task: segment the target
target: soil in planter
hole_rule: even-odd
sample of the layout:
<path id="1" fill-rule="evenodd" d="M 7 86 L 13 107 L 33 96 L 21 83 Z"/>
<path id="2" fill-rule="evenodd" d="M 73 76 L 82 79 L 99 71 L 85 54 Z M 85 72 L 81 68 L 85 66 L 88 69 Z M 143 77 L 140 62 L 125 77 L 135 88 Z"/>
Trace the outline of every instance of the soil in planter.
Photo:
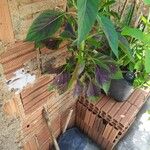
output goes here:
<path id="1" fill-rule="evenodd" d="M 59 137 L 58 142 L 61 150 L 100 150 L 102 149 L 98 146 L 92 141 L 84 134 L 77 128 L 75 127 L 73 128 L 72 128 L 68 130 L 62 135 Z"/>

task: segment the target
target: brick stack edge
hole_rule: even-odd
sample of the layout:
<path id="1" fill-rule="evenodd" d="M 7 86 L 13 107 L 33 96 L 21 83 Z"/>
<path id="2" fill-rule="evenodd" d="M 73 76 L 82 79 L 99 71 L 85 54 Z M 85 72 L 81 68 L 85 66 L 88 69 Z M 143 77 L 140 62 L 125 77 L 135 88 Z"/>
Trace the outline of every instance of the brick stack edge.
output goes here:
<path id="1" fill-rule="evenodd" d="M 109 150 L 113 149 L 117 142 L 122 138 L 134 121 L 138 112 L 146 101 L 149 94 L 149 93 L 140 89 L 138 89 L 134 91 L 134 92 L 129 98 L 126 102 L 122 102 L 122 103 L 117 102 L 113 99 L 107 96 L 102 96 L 99 102 L 95 103 L 90 102 L 85 99 L 85 98 L 81 97 L 78 101 L 76 107 L 76 125 L 86 134 L 94 141 L 98 144 L 104 149 Z"/>

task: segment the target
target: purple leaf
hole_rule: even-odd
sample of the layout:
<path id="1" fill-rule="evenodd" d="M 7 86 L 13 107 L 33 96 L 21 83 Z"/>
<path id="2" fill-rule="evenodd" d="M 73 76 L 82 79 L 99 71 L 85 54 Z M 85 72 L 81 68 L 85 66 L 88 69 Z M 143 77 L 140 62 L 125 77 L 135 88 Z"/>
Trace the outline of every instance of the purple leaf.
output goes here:
<path id="1" fill-rule="evenodd" d="M 52 85 L 58 89 L 60 91 L 64 92 L 67 88 L 68 82 L 70 79 L 70 74 L 67 72 L 62 72 L 62 73 L 56 76 L 53 81 Z"/>
<path id="2" fill-rule="evenodd" d="M 110 64 L 108 65 L 111 72 L 112 73 L 114 74 L 117 70 L 117 66 L 114 64 Z"/>
<path id="3" fill-rule="evenodd" d="M 100 96 L 101 95 L 101 91 L 99 87 L 95 85 L 92 81 L 90 81 L 88 87 L 86 94 L 87 94 L 87 97 L 92 98 L 96 98 Z"/>
<path id="4" fill-rule="evenodd" d="M 70 23 L 66 23 L 65 27 L 65 31 L 67 31 L 71 33 L 71 34 L 75 36 L 75 33 L 71 24 Z"/>
<path id="5" fill-rule="evenodd" d="M 110 75 L 109 71 L 101 67 L 97 66 L 96 67 L 96 71 L 95 76 L 96 74 L 96 80 L 98 83 L 99 84 L 102 86 L 104 83 L 110 80 Z"/>
<path id="6" fill-rule="evenodd" d="M 76 97 L 80 96 L 81 93 L 82 95 L 83 89 L 83 85 L 80 80 L 77 80 L 77 82 L 75 86 L 73 95 Z"/>

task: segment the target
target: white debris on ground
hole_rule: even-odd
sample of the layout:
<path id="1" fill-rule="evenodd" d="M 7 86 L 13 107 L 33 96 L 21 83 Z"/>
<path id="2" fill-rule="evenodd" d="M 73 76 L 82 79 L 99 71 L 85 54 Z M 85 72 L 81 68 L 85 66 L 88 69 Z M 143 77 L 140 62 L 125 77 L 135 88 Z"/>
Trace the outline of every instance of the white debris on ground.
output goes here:
<path id="1" fill-rule="evenodd" d="M 36 77 L 35 75 L 31 75 L 30 73 L 26 72 L 24 68 L 18 70 L 14 73 L 14 77 L 13 77 L 9 80 L 6 81 L 6 82 L 8 86 L 9 91 L 15 91 L 15 93 L 18 93 L 22 91 L 24 87 L 25 87 L 29 84 L 33 83 L 35 81 Z"/>

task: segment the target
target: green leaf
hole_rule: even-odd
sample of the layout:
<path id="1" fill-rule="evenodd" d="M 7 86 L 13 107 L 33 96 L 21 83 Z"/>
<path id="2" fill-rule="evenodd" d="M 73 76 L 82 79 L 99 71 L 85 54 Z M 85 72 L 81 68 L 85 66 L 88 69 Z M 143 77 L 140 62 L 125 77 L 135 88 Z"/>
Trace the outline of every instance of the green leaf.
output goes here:
<path id="1" fill-rule="evenodd" d="M 142 61 L 140 60 L 141 61 L 137 61 L 134 65 L 134 69 L 140 71 L 143 69 Z"/>
<path id="2" fill-rule="evenodd" d="M 53 10 L 48 10 L 46 11 L 39 15 L 40 16 L 36 18 L 30 28 L 27 35 L 26 40 L 29 41 L 36 41 L 36 42 L 44 40 L 52 36 L 61 26 L 63 15 L 64 14 Z"/>
<path id="3" fill-rule="evenodd" d="M 57 88 L 53 85 L 49 85 L 48 88 L 49 93 L 50 92 L 56 89 Z"/>
<path id="4" fill-rule="evenodd" d="M 73 25 L 71 24 L 72 23 L 72 18 L 70 18 L 68 17 L 66 18 L 67 22 L 66 21 L 65 28 L 64 28 L 64 31 L 60 34 L 61 38 L 63 38 L 63 39 L 70 39 L 71 40 L 71 39 L 76 39 L 76 35 L 73 28 Z M 71 23 L 70 22 L 71 22 Z"/>
<path id="5" fill-rule="evenodd" d="M 101 45 L 100 41 L 99 41 L 94 38 L 91 38 L 87 40 L 87 44 L 90 44 L 88 45 L 95 49 L 99 48 Z"/>
<path id="6" fill-rule="evenodd" d="M 114 74 L 112 75 L 112 79 L 119 79 L 123 78 L 122 72 L 119 70 Z"/>
<path id="7" fill-rule="evenodd" d="M 109 68 L 107 64 L 100 59 L 96 59 L 94 60 L 97 65 L 109 71 Z"/>
<path id="8" fill-rule="evenodd" d="M 150 5 L 150 0 L 144 0 L 144 2 L 146 5 Z"/>
<path id="9" fill-rule="evenodd" d="M 150 35 L 144 33 L 140 30 L 135 28 L 125 27 L 124 27 L 121 34 L 124 35 L 130 36 L 143 42 L 146 44 L 150 44 Z"/>
<path id="10" fill-rule="evenodd" d="M 150 48 L 146 50 L 145 55 L 145 69 L 147 73 L 150 73 Z"/>
<path id="11" fill-rule="evenodd" d="M 110 83 L 112 82 L 105 82 L 102 86 L 102 88 L 107 95 L 110 88 Z"/>
<path id="12" fill-rule="evenodd" d="M 120 17 L 118 13 L 112 10 L 110 12 L 111 16 L 112 16 L 118 20 L 120 19 Z"/>
<path id="13" fill-rule="evenodd" d="M 95 102 L 96 103 L 100 98 L 100 96 L 91 96 L 87 98 L 89 100 L 87 101 Z"/>
<path id="14" fill-rule="evenodd" d="M 150 114 L 150 110 L 148 110 L 147 113 Z"/>
<path id="15" fill-rule="evenodd" d="M 103 30 L 106 36 L 110 46 L 112 50 L 116 57 L 118 57 L 118 35 L 113 24 L 109 18 L 106 18 L 108 17 L 98 15 L 97 19 Z"/>
<path id="16" fill-rule="evenodd" d="M 133 16 L 135 8 L 136 3 L 135 2 L 130 5 L 128 7 L 127 13 L 124 18 L 123 23 L 124 25 L 129 26 L 131 23 Z"/>
<path id="17" fill-rule="evenodd" d="M 61 38 L 66 39 L 75 38 L 75 36 L 71 33 L 68 31 L 63 31 L 60 35 Z"/>
<path id="18" fill-rule="evenodd" d="M 128 58 L 133 62 L 134 62 L 132 54 L 132 49 L 131 51 L 129 43 L 125 37 L 120 34 L 118 34 L 119 36 L 119 47 L 123 50 L 126 55 L 127 53 Z"/>
<path id="19" fill-rule="evenodd" d="M 85 41 L 85 39 L 87 35 L 90 31 L 91 30 L 94 23 L 95 22 L 98 11 L 99 5 L 99 0 L 77 0 L 78 14 L 78 44 L 79 46 L 84 39 Z"/>
<path id="20" fill-rule="evenodd" d="M 102 3 L 99 9 L 101 10 L 99 11 L 103 11 L 103 9 L 110 6 L 116 2 L 115 0 L 109 0 L 111 1 L 103 2 L 102 0 Z"/>
<path id="21" fill-rule="evenodd" d="M 34 43 L 35 45 L 36 50 L 38 48 L 40 48 L 40 49 L 46 46 L 40 41 Z"/>

